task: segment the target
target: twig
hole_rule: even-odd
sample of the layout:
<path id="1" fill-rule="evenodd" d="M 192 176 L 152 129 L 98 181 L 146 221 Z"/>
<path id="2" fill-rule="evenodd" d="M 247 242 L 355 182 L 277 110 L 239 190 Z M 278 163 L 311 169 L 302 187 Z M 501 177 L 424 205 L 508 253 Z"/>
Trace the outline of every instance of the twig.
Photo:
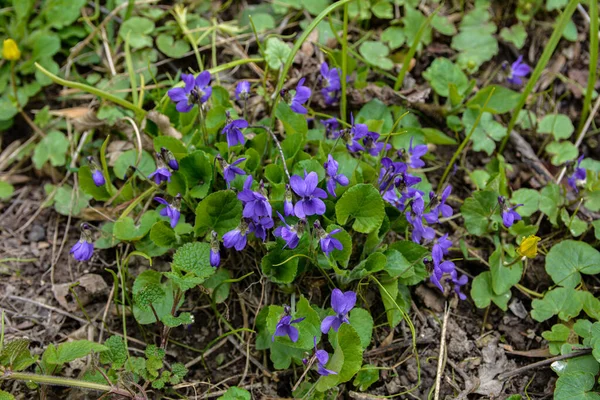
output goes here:
<path id="1" fill-rule="evenodd" d="M 274 133 L 269 127 L 262 125 L 252 125 L 254 126 L 249 126 L 249 128 L 257 128 L 266 130 L 271 136 L 275 142 L 279 152 L 282 159 L 282 161 L 283 167 L 288 178 L 288 182 L 290 179 L 290 175 L 287 166 L 284 154 L 280 144 Z"/>
<path id="2" fill-rule="evenodd" d="M 62 315 L 66 316 L 83 324 L 87 325 L 88 321 L 82 318 L 80 318 L 72 314 L 55 307 L 30 299 L 19 296 L 9 295 L 5 298 L 12 300 L 16 300 L 34 304 L 52 311 Z"/>
<path id="3" fill-rule="evenodd" d="M 234 345 L 238 351 L 239 351 L 245 356 L 249 358 L 252 363 L 256 366 L 268 377 L 272 377 L 273 375 L 270 371 L 257 360 L 243 349 L 241 345 L 232 337 L 228 335 L 227 339 L 230 343 Z"/>
<path id="4" fill-rule="evenodd" d="M 509 377 L 520 374 L 529 370 L 545 366 L 551 364 L 556 361 L 564 360 L 589 354 L 592 352 L 592 349 L 584 349 L 577 352 L 558 356 L 550 358 L 521 367 L 504 373 L 497 376 L 497 380 L 504 380 Z"/>
<path id="5" fill-rule="evenodd" d="M 450 314 L 448 309 L 448 305 L 446 302 L 445 312 L 444 316 L 440 341 L 440 349 L 438 358 L 437 371 L 435 383 L 435 387 L 434 400 L 438 400 L 441 383 L 441 378 L 443 374 L 444 366 L 445 362 L 446 344 L 446 336 L 448 320 Z"/>

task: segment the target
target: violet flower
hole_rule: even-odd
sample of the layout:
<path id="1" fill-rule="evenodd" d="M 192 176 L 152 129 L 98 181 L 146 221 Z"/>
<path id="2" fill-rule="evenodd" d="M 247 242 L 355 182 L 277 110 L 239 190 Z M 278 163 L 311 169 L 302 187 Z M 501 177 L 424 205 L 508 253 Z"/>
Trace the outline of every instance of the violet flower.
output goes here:
<path id="1" fill-rule="evenodd" d="M 230 185 L 237 175 L 246 175 L 245 171 L 240 168 L 236 166 L 246 160 L 246 158 L 240 158 L 235 161 L 231 164 L 227 163 L 219 154 L 215 157 L 223 169 L 223 176 L 226 182 L 227 187 L 230 188 Z"/>
<path id="2" fill-rule="evenodd" d="M 235 91 L 235 96 L 237 100 L 245 100 L 249 97 L 250 89 L 250 83 L 247 81 L 242 81 L 237 84 Z"/>
<path id="3" fill-rule="evenodd" d="M 179 165 L 177 160 L 174 156 L 173 153 L 164 147 L 162 147 L 161 150 L 161 154 L 163 158 L 163 159 L 171 169 L 175 171 L 179 170 Z"/>
<path id="4" fill-rule="evenodd" d="M 333 250 L 343 250 L 343 246 L 341 242 L 337 239 L 331 236 L 340 232 L 341 232 L 341 229 L 335 229 L 328 233 L 321 227 L 320 223 L 317 219 L 313 225 L 317 233 L 316 234 L 320 241 L 320 247 L 328 258 L 330 254 Z"/>
<path id="5" fill-rule="evenodd" d="M 299 332 L 297 328 L 291 325 L 293 324 L 297 324 L 303 321 L 307 317 L 303 317 L 292 320 L 291 309 L 287 304 L 284 308 L 284 314 L 276 325 L 276 329 L 272 336 L 272 341 L 274 342 L 276 336 L 288 336 L 293 343 L 297 342 L 299 337 Z"/>
<path id="6" fill-rule="evenodd" d="M 94 249 L 94 245 L 92 242 L 91 231 L 90 227 L 86 222 L 81 225 L 81 235 L 79 241 L 72 246 L 70 252 L 76 260 L 82 262 L 90 260 L 93 254 Z"/>
<path id="7" fill-rule="evenodd" d="M 165 166 L 163 158 L 160 153 L 156 153 L 157 163 L 157 169 L 147 177 L 150 179 L 154 179 L 155 183 L 159 186 L 163 181 L 171 182 L 171 173 L 169 169 Z"/>
<path id="8" fill-rule="evenodd" d="M 430 212 L 424 215 L 425 220 L 430 224 L 437 223 L 439 220 L 440 213 L 444 218 L 448 218 L 453 215 L 453 211 L 451 207 L 446 204 L 447 199 L 451 193 L 452 189 L 450 185 L 444 188 L 440 199 L 432 190 L 429 195 L 430 201 L 429 206 Z"/>
<path id="9" fill-rule="evenodd" d="M 301 114 L 305 114 L 309 111 L 302 105 L 307 102 L 311 95 L 311 89 L 308 87 L 303 85 L 305 81 L 305 78 L 301 78 L 298 83 L 294 94 L 291 100 L 290 107 L 294 112 Z"/>
<path id="10" fill-rule="evenodd" d="M 578 185 L 580 185 L 586 181 L 586 169 L 579 167 L 584 157 L 582 154 L 578 159 L 577 163 L 572 175 L 568 177 L 567 181 L 569 186 L 576 192 L 578 192 Z"/>
<path id="11" fill-rule="evenodd" d="M 336 139 L 340 136 L 339 135 L 338 128 L 339 130 L 339 124 L 336 118 L 332 118 L 323 120 L 319 121 L 325 126 L 325 136 L 329 138 Z"/>
<path id="12" fill-rule="evenodd" d="M 225 134 L 229 148 L 238 144 L 245 144 L 245 138 L 241 130 L 248 127 L 248 122 L 243 119 L 239 119 L 233 120 L 230 116 L 229 110 L 227 113 L 227 120 L 226 124 L 222 130 L 220 134 Z"/>
<path id="13" fill-rule="evenodd" d="M 413 137 L 411 137 L 410 141 L 408 155 L 409 153 L 409 162 L 406 164 L 412 168 L 420 168 L 426 165 L 420 158 L 425 155 L 428 150 L 427 145 L 423 144 L 422 145 L 418 145 L 413 148 Z"/>
<path id="14" fill-rule="evenodd" d="M 221 261 L 219 241 L 218 240 L 218 234 L 214 231 L 211 232 L 210 253 L 210 265 L 215 268 L 219 266 Z"/>
<path id="15" fill-rule="evenodd" d="M 299 243 L 299 241 L 302 236 L 304 232 L 305 220 L 301 219 L 296 225 L 292 226 L 288 225 L 285 220 L 283 216 L 278 212 L 277 213 L 280 219 L 283 222 L 284 226 L 280 226 L 276 228 L 273 234 L 277 237 L 282 238 L 286 243 L 283 248 L 295 249 Z"/>
<path id="16" fill-rule="evenodd" d="M 289 184 L 286 184 L 285 188 L 284 201 L 284 215 L 287 216 L 294 216 L 294 207 L 292 201 L 292 195 L 291 188 Z"/>
<path id="17" fill-rule="evenodd" d="M 324 167 L 328 176 L 326 185 L 327 191 L 331 196 L 336 197 L 335 189 L 339 183 L 342 186 L 347 186 L 349 182 L 348 178 L 342 174 L 338 174 L 339 165 L 337 161 L 329 153 L 328 160 L 324 163 Z"/>
<path id="18" fill-rule="evenodd" d="M 172 101 L 176 103 L 176 108 L 178 112 L 187 113 L 192 109 L 195 103 L 205 103 L 210 97 L 212 93 L 212 87 L 209 86 L 211 78 L 210 72 L 206 71 L 202 71 L 196 78 L 191 74 L 182 74 L 181 77 L 185 85 L 183 88 L 174 88 L 168 91 L 168 95 Z"/>
<path id="19" fill-rule="evenodd" d="M 327 198 L 327 194 L 324 190 L 317 187 L 318 181 L 318 176 L 316 172 L 311 172 L 306 175 L 306 171 L 304 179 L 297 175 L 293 175 L 290 179 L 290 184 L 292 189 L 301 199 L 295 204 L 294 209 L 295 215 L 299 218 L 304 218 L 311 215 L 321 215 L 325 213 L 326 209 L 324 202 L 321 199 Z"/>
<path id="20" fill-rule="evenodd" d="M 364 148 L 358 140 L 366 137 L 369 132 L 368 128 L 366 124 L 355 124 L 353 114 L 351 114 L 351 126 L 350 130 L 345 130 L 342 132 L 342 136 L 346 144 L 348 151 L 353 152 L 364 151 Z"/>
<path id="21" fill-rule="evenodd" d="M 391 145 L 383 142 L 378 141 L 380 134 L 373 132 L 368 132 L 368 134 L 363 138 L 363 142 L 365 150 L 372 156 L 378 156 L 384 148 L 385 145 L 385 151 L 391 149 Z"/>
<path id="22" fill-rule="evenodd" d="M 340 93 L 341 87 L 341 83 L 339 71 L 337 68 L 332 68 L 330 69 L 327 63 L 323 62 L 321 66 L 320 70 L 324 84 L 324 86 L 321 92 L 325 100 L 326 105 L 330 105 L 334 103 L 338 100 Z"/>
<path id="23" fill-rule="evenodd" d="M 501 208 L 501 212 L 503 223 L 506 228 L 510 228 L 515 222 L 521 220 L 521 217 L 515 209 L 518 207 L 523 206 L 523 204 L 518 204 L 510 208 L 506 203 L 506 199 L 502 196 L 498 196 L 498 202 Z"/>
<path id="24" fill-rule="evenodd" d="M 513 62 L 510 68 L 509 74 L 507 78 L 507 82 L 517 85 L 521 85 L 523 83 L 521 78 L 527 76 L 531 71 L 531 67 L 527 64 L 523 62 L 523 56 L 519 56 L 515 62 Z"/>
<path id="25" fill-rule="evenodd" d="M 317 347 L 317 339 L 318 338 L 314 337 L 314 343 L 315 355 L 317 362 L 317 371 L 319 375 L 324 376 L 333 375 L 337 375 L 337 372 L 330 370 L 325 367 L 329 360 L 329 354 L 324 350 L 319 350 Z"/>
<path id="26" fill-rule="evenodd" d="M 103 174 L 101 170 L 95 169 L 92 174 L 92 178 L 94 183 L 97 187 L 104 186 L 106 182 Z"/>
<path id="27" fill-rule="evenodd" d="M 454 290 L 460 299 L 461 300 L 466 300 L 467 296 L 463 293 L 461 291 L 461 287 L 465 285 L 468 281 L 468 277 L 466 275 L 462 275 L 459 279 L 456 272 L 455 270 L 452 276 L 452 281 L 454 285 Z"/>
<path id="28" fill-rule="evenodd" d="M 244 204 L 243 217 L 256 219 L 262 217 L 272 217 L 272 208 L 268 200 L 263 186 L 261 181 L 260 188 L 261 192 L 252 191 L 251 188 L 253 179 L 250 174 L 246 179 L 242 191 L 238 193 L 237 197 Z"/>
<path id="29" fill-rule="evenodd" d="M 422 215 L 414 212 L 414 208 L 411 210 L 407 210 L 405 214 L 408 222 L 413 226 L 413 229 L 411 237 L 414 242 L 420 244 L 422 239 L 433 240 L 435 236 L 435 232 L 432 228 L 427 226 L 423 224 L 422 219 Z"/>
<path id="30" fill-rule="evenodd" d="M 238 252 L 244 249 L 247 243 L 247 235 L 249 228 L 248 223 L 246 219 L 242 219 L 239 226 L 233 230 L 228 232 L 223 235 L 223 245 L 227 248 L 235 248 Z"/>
<path id="31" fill-rule="evenodd" d="M 263 216 L 261 217 L 257 217 L 251 220 L 249 224 L 249 231 L 264 242 L 266 239 L 267 234 L 267 230 L 274 226 L 274 222 L 272 218 L 267 216 Z"/>
<path id="32" fill-rule="evenodd" d="M 453 243 L 448 239 L 447 240 L 448 234 L 445 234 L 433 243 L 432 256 L 434 263 L 438 264 L 441 263 L 444 255 L 448 254 L 449 249 Z"/>
<path id="33" fill-rule="evenodd" d="M 159 214 L 170 219 L 170 224 L 171 228 L 175 228 L 180 218 L 180 211 L 179 206 L 180 208 L 181 195 L 177 194 L 174 198 L 172 203 L 167 202 L 164 198 L 158 197 L 154 197 L 154 200 L 166 206 L 162 209 Z"/>
<path id="34" fill-rule="evenodd" d="M 343 292 L 337 288 L 332 291 L 331 300 L 331 306 L 336 314 L 335 316 L 329 316 L 325 317 L 321 324 L 321 332 L 325 334 L 332 328 L 337 332 L 340 326 L 344 323 L 349 323 L 348 314 L 354 306 L 356 302 L 356 293 L 352 291 Z"/>

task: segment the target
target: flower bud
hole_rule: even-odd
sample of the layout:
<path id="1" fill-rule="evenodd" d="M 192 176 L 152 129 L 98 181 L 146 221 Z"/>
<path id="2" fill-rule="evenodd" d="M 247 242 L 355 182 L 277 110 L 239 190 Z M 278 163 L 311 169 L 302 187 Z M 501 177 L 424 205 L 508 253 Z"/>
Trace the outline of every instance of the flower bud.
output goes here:
<path id="1" fill-rule="evenodd" d="M 20 59 L 21 53 L 16 42 L 13 39 L 9 38 L 4 40 L 3 44 L 2 57 L 7 60 L 12 61 L 16 61 Z"/>

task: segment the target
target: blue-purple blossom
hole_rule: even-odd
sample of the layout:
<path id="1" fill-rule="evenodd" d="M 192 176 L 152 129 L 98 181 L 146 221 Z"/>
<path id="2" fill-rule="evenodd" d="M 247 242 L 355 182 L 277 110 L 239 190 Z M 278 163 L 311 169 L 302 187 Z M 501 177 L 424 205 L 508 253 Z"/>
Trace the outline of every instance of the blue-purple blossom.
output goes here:
<path id="1" fill-rule="evenodd" d="M 440 213 L 444 218 L 448 218 L 453 215 L 453 211 L 451 207 L 446 204 L 447 199 L 451 193 L 452 188 L 449 184 L 443 191 L 441 197 L 438 197 L 432 190 L 429 195 L 430 201 L 429 206 L 430 212 L 424 215 L 425 220 L 430 224 L 437 223 L 439 220 Z"/>
<path id="2" fill-rule="evenodd" d="M 307 102 L 311 95 L 311 89 L 308 87 L 303 85 L 305 81 L 305 78 L 301 78 L 298 83 L 294 94 L 291 100 L 290 107 L 294 112 L 301 114 L 305 114 L 308 112 L 304 105 Z"/>
<path id="3" fill-rule="evenodd" d="M 325 126 L 325 136 L 328 137 L 335 139 L 340 136 L 340 132 L 338 131 L 339 127 L 339 124 L 336 118 L 330 118 L 328 119 L 323 120 L 319 121 Z"/>
<path id="4" fill-rule="evenodd" d="M 315 355 L 317 362 L 317 371 L 319 375 L 324 376 L 333 375 L 337 375 L 337 372 L 330 370 L 325 367 L 329 360 L 329 354 L 324 350 L 319 350 L 317 347 L 317 339 L 318 338 L 314 337 L 314 345 Z"/>
<path id="5" fill-rule="evenodd" d="M 365 151 L 359 140 L 367 136 L 369 132 L 368 128 L 366 124 L 355 124 L 353 114 L 351 114 L 351 126 L 350 130 L 343 130 L 342 134 L 348 150 L 351 152 Z"/>
<path id="6" fill-rule="evenodd" d="M 576 166 L 572 174 L 568 177 L 567 181 L 569 186 L 576 192 L 578 192 L 578 185 L 586 181 L 586 169 L 579 167 L 584 157 L 582 154 L 578 159 Z"/>
<path id="7" fill-rule="evenodd" d="M 227 120 L 226 124 L 222 130 L 220 134 L 225 134 L 229 148 L 238 144 L 245 144 L 245 138 L 241 130 L 248 127 L 248 122 L 243 119 L 239 119 L 233 120 L 230 116 L 228 111 L 227 114 Z"/>
<path id="8" fill-rule="evenodd" d="M 292 226 L 288 225 L 285 220 L 283 216 L 278 212 L 277 213 L 280 219 L 284 225 L 276 228 L 273 234 L 277 237 L 282 238 L 286 243 L 283 248 L 293 249 L 298 246 L 299 241 L 303 234 L 304 230 L 305 220 L 301 219 L 296 225 Z"/>
<path id="9" fill-rule="evenodd" d="M 498 202 L 501 208 L 501 212 L 503 223 L 506 228 L 510 228 L 515 222 L 521 220 L 521 217 L 515 209 L 518 207 L 523 206 L 523 204 L 518 204 L 512 207 L 508 206 L 504 197 L 500 196 L 498 198 Z"/>
<path id="10" fill-rule="evenodd" d="M 454 289 L 455 293 L 459 296 L 460 300 L 466 300 L 467 296 L 463 293 L 461 291 L 461 287 L 465 285 L 468 281 L 468 277 L 465 275 L 463 275 L 459 277 L 458 276 L 456 271 L 453 272 L 455 273 L 451 275 L 451 278 L 454 285 Z"/>
<path id="11" fill-rule="evenodd" d="M 299 336 L 299 332 L 297 328 L 291 325 L 293 324 L 297 324 L 303 321 L 307 317 L 296 318 L 298 319 L 292 319 L 290 306 L 284 306 L 284 314 L 276 325 L 276 329 L 272 336 L 272 341 L 275 341 L 275 336 L 288 336 L 290 340 L 294 343 L 298 341 Z"/>
<path id="12" fill-rule="evenodd" d="M 342 174 L 338 174 L 339 165 L 337 161 L 329 153 L 328 160 L 323 164 L 327 174 L 327 183 L 326 185 L 327 191 L 331 196 L 336 197 L 335 190 L 338 184 L 342 186 L 347 186 L 349 182 L 348 178 Z"/>
<path id="13" fill-rule="evenodd" d="M 507 82 L 517 85 L 521 85 L 523 83 L 521 78 L 527 76 L 531 71 L 531 67 L 527 64 L 523 62 L 523 56 L 519 56 L 516 61 L 511 64 L 510 70 L 507 78 Z"/>
<path id="14" fill-rule="evenodd" d="M 292 201 L 292 193 L 291 188 L 289 184 L 286 184 L 284 198 L 284 215 L 287 216 L 293 216 L 294 214 L 294 207 Z"/>
<path id="15" fill-rule="evenodd" d="M 214 231 L 211 232 L 210 253 L 210 264 L 211 266 L 217 268 L 220 264 L 221 259 L 220 252 L 220 247 L 218 239 L 218 234 Z"/>
<path id="16" fill-rule="evenodd" d="M 435 231 L 430 227 L 424 225 L 422 220 L 423 218 L 424 203 L 421 191 L 416 191 L 411 203 L 411 210 L 406 210 L 405 214 L 407 221 L 413 226 L 412 235 L 412 241 L 420 244 L 422 239 L 429 240 L 433 240 L 435 236 Z"/>
<path id="17" fill-rule="evenodd" d="M 235 248 L 238 252 L 244 249 L 247 243 L 247 235 L 249 228 L 247 219 L 242 219 L 239 226 L 233 230 L 228 232 L 223 235 L 223 245 L 227 248 Z"/>
<path id="18" fill-rule="evenodd" d="M 252 176 L 250 174 L 246 179 L 242 190 L 237 196 L 239 200 L 241 200 L 244 205 L 243 213 L 243 217 L 256 219 L 262 217 L 272 217 L 272 208 L 266 196 L 266 192 L 265 192 L 261 182 L 260 188 L 261 192 L 252 191 L 251 188 L 253 180 Z"/>
<path id="19" fill-rule="evenodd" d="M 237 100 L 245 100 L 248 98 L 250 91 L 250 83 L 247 81 L 242 81 L 237 84 L 235 92 L 235 96 Z"/>
<path id="20" fill-rule="evenodd" d="M 341 86 L 340 74 L 338 68 L 332 68 L 330 69 L 327 63 L 323 62 L 320 69 L 323 81 L 323 88 L 320 90 L 325 99 L 326 105 L 330 105 L 334 103 L 338 100 L 340 94 Z"/>
<path id="21" fill-rule="evenodd" d="M 343 292 L 337 288 L 332 291 L 331 300 L 331 306 L 336 314 L 335 316 L 328 316 L 321 322 L 321 330 L 325 335 L 332 328 L 337 332 L 340 326 L 344 323 L 349 323 L 348 314 L 354 306 L 356 302 L 356 293 L 352 291 Z"/>
<path id="22" fill-rule="evenodd" d="M 407 164 L 412 168 L 420 168 L 426 165 L 420 158 L 425 155 L 428 150 L 427 145 L 424 144 L 413 147 L 413 137 L 411 137 L 410 141 L 408 155 L 409 153 L 409 160 Z"/>
<path id="23" fill-rule="evenodd" d="M 161 158 L 157 152 L 158 161 L 157 165 L 157 169 L 148 176 L 149 179 L 154 179 L 154 182 L 158 185 L 165 181 L 171 182 L 171 173 L 167 167 L 162 163 Z"/>
<path id="24" fill-rule="evenodd" d="M 324 190 L 317 187 L 318 182 L 319 180 L 316 172 L 311 172 L 306 175 L 306 171 L 304 179 L 297 175 L 293 175 L 290 179 L 290 184 L 292 189 L 301 199 L 297 201 L 294 208 L 295 215 L 299 218 L 304 218 L 311 215 L 321 215 L 325 213 L 326 209 L 324 202 L 321 199 L 327 198 L 327 194 Z"/>
<path id="25" fill-rule="evenodd" d="M 154 197 L 154 200 L 166 206 L 158 213 L 162 216 L 168 217 L 170 220 L 170 224 L 171 228 L 175 228 L 180 218 L 180 214 L 179 205 L 181 196 L 179 193 L 174 199 L 174 203 L 170 203 L 163 198 L 159 197 Z"/>
<path id="26" fill-rule="evenodd" d="M 394 189 L 394 183 L 398 175 L 406 171 L 407 167 L 405 163 L 401 162 L 394 162 L 388 157 L 384 157 L 381 161 L 382 168 L 380 170 L 379 178 L 378 180 L 380 193 L 387 192 Z"/>
<path id="27" fill-rule="evenodd" d="M 163 146 L 161 149 L 161 154 L 162 158 L 172 170 L 176 171 L 179 170 L 179 165 L 177 160 L 174 156 L 173 153 Z"/>
<path id="28" fill-rule="evenodd" d="M 210 72 L 204 71 L 195 78 L 192 74 L 182 74 L 181 77 L 184 83 L 184 88 L 174 88 L 168 91 L 168 95 L 172 101 L 176 103 L 176 107 L 177 111 L 185 113 L 189 112 L 196 103 L 205 103 L 210 97 L 212 93 L 212 87 L 209 86 L 211 78 Z"/>
<path id="29" fill-rule="evenodd" d="M 370 155 L 374 156 L 378 156 L 385 147 L 385 151 L 391 149 L 391 145 L 383 142 L 378 141 L 380 134 L 373 132 L 369 132 L 363 139 L 364 148 Z"/>
<path id="30" fill-rule="evenodd" d="M 449 234 L 445 234 L 435 241 L 433 247 L 432 252 L 432 256 L 434 263 L 438 264 L 442 262 L 444 255 L 448 254 L 449 249 L 453 243 L 447 238 Z"/>
<path id="31" fill-rule="evenodd" d="M 313 225 L 316 231 L 316 234 L 319 239 L 321 248 L 324 253 L 328 257 L 333 250 L 343 250 L 343 246 L 341 242 L 337 239 L 332 236 L 342 231 L 339 229 L 335 229 L 328 233 L 321 227 L 320 223 L 317 219 Z"/>
<path id="32" fill-rule="evenodd" d="M 80 238 L 76 244 L 71 247 L 70 253 L 76 260 L 81 262 L 90 260 L 93 254 L 94 246 L 92 239 L 89 225 L 84 222 L 81 226 L 81 234 Z"/>
<path id="33" fill-rule="evenodd" d="M 272 218 L 267 216 L 260 217 L 254 217 L 249 224 L 249 231 L 264 242 L 266 239 L 267 234 L 267 230 L 274 226 L 274 222 Z"/>
<path id="34" fill-rule="evenodd" d="M 220 155 L 217 155 L 217 160 L 220 164 L 223 169 L 223 176 L 225 180 L 227 187 L 229 188 L 231 183 L 237 175 L 245 175 L 247 172 L 236 166 L 246 160 L 246 158 L 240 158 L 235 161 L 231 164 L 227 163 Z"/>
<path id="35" fill-rule="evenodd" d="M 93 171 L 92 176 L 93 181 L 96 186 L 99 187 L 105 185 L 106 182 L 103 173 L 99 170 L 97 169 Z"/>

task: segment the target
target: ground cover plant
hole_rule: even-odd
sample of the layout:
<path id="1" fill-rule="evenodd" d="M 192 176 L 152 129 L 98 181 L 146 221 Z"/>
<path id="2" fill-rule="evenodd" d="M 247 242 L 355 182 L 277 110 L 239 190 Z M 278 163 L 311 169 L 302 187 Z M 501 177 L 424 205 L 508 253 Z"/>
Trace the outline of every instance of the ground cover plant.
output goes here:
<path id="1" fill-rule="evenodd" d="M 400 0 L 317 0 L 258 2 L 0 0 L 0 94 L 0 273 L 0 399 L 124 398 L 135 399 L 217 398 L 226 399 L 275 398 L 333 399 L 420 398 L 600 399 L 600 269 L 599 30 L 597 1 L 525 0 L 503 4 L 486 1 L 447 2 Z"/>

